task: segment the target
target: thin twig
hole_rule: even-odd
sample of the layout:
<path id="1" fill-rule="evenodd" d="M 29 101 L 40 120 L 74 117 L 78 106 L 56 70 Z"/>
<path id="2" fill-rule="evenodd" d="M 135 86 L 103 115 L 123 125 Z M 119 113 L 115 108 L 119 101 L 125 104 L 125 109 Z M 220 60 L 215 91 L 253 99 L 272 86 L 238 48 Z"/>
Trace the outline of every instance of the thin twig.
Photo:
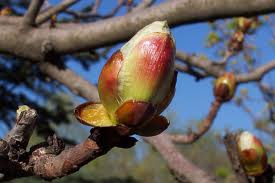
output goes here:
<path id="1" fill-rule="evenodd" d="M 170 135 L 170 139 L 174 142 L 179 143 L 189 144 L 194 142 L 204 135 L 210 128 L 222 104 L 222 102 L 215 100 L 212 104 L 210 108 L 209 112 L 205 119 L 199 124 L 199 128 L 197 132 L 191 132 L 187 134 Z"/>
<path id="2" fill-rule="evenodd" d="M 41 7 L 43 4 L 44 0 L 32 0 L 27 11 L 24 16 L 23 21 L 23 25 L 26 26 L 34 26 L 35 24 L 35 20 L 39 12 Z"/>
<path id="3" fill-rule="evenodd" d="M 66 0 L 64 1 L 58 5 L 47 10 L 38 16 L 36 20 L 36 24 L 38 25 L 42 24 L 51 18 L 52 16 L 57 14 L 65 10 L 69 7 L 73 5 L 79 1 L 80 0 Z"/>
<path id="4" fill-rule="evenodd" d="M 236 76 L 236 79 L 237 83 L 245 83 L 255 81 L 260 81 L 265 74 L 275 69 L 275 61 L 270 61 L 270 62 L 260 67 L 259 67 L 253 71 L 249 72 L 251 73 L 240 74 Z"/>
<path id="5" fill-rule="evenodd" d="M 97 11 L 101 3 L 101 0 L 96 0 L 94 5 L 93 6 L 91 10 L 91 14 L 97 14 Z"/>
<path id="6" fill-rule="evenodd" d="M 205 171 L 204 171 L 185 158 L 183 154 L 179 152 L 177 148 L 175 146 L 171 141 L 168 134 L 163 133 L 159 135 L 154 137 L 149 137 L 143 138 L 152 145 L 162 156 L 166 161 L 168 167 L 179 183 L 214 183 L 216 182 L 215 178 L 214 178 Z"/>
<path id="7" fill-rule="evenodd" d="M 71 70 L 67 68 L 61 68 L 49 62 L 42 62 L 37 64 L 41 72 L 47 75 L 68 87 L 74 94 L 81 96 L 89 100 L 94 101 L 94 102 L 99 101 L 99 95 L 98 97 L 97 87 L 95 86 L 91 83 L 81 77 Z"/>

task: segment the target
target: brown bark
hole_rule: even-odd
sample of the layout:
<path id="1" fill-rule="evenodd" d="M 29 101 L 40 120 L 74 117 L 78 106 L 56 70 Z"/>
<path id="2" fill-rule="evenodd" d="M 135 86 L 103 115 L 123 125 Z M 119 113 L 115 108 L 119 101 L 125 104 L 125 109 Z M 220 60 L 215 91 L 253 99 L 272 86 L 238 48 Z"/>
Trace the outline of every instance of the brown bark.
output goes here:
<path id="1" fill-rule="evenodd" d="M 275 11 L 274 0 L 256 0 L 252 1 L 246 0 L 224 0 L 220 1 L 212 0 L 201 0 L 197 1 L 185 0 L 173 0 L 165 3 L 142 10 L 135 13 L 130 13 L 124 16 L 111 18 L 93 23 L 83 25 L 74 23 L 68 24 L 58 24 L 57 28 L 53 29 L 49 29 L 44 26 L 24 32 L 20 31 L 15 28 L 19 18 L 12 18 L 10 22 L 17 22 L 15 25 L 5 24 L 0 24 L 0 52 L 12 54 L 21 57 L 37 61 L 45 60 L 45 56 L 41 50 L 44 43 L 49 41 L 53 45 L 54 51 L 58 54 L 64 54 L 82 51 L 86 51 L 108 45 L 114 44 L 128 39 L 136 33 L 139 29 L 152 22 L 158 20 L 167 20 L 170 26 L 174 27 L 174 26 L 202 21 L 207 21 L 219 18 L 224 18 L 236 16 L 246 16 L 270 13 Z M 4 21 L 7 22 L 6 17 L 0 17 L 0 22 Z M 33 49 L 30 53 L 29 48 Z"/>

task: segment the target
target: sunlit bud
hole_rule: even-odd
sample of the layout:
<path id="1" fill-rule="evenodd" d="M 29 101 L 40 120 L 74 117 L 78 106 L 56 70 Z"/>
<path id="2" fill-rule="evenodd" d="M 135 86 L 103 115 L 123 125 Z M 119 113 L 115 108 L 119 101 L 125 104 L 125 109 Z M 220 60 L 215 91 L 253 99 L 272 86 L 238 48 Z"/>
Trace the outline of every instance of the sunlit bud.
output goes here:
<path id="1" fill-rule="evenodd" d="M 215 82 L 214 90 L 214 94 L 217 100 L 221 100 L 219 101 L 224 102 L 231 100 L 234 95 L 236 87 L 236 82 L 235 77 L 233 73 L 225 73 L 225 74 L 219 77 Z"/>
<path id="2" fill-rule="evenodd" d="M 266 170 L 267 166 L 267 156 L 264 148 L 260 140 L 252 134 L 246 131 L 241 133 L 237 136 L 237 141 L 238 151 L 241 163 L 242 164 L 245 171 L 248 175 L 253 176 L 261 175 Z"/>
<path id="3" fill-rule="evenodd" d="M 57 15 L 55 14 L 56 15 L 52 15 L 50 19 L 50 28 L 52 28 L 56 27 Z"/>
<path id="4" fill-rule="evenodd" d="M 239 17 L 241 18 L 238 18 L 238 26 L 241 31 L 245 33 L 246 32 L 248 31 L 251 25 L 253 20 L 248 18 L 243 17 Z"/>
<path id="5" fill-rule="evenodd" d="M 131 6 L 133 4 L 133 0 L 127 0 L 127 4 L 126 2 L 127 6 Z"/>
<path id="6" fill-rule="evenodd" d="M 169 104 L 173 97 L 175 91 L 176 77 L 176 73 L 174 69 L 175 43 L 173 38 L 170 32 L 166 21 L 158 21 L 150 24 L 142 29 L 129 41 L 119 50 L 113 54 L 102 69 L 98 82 L 98 88 L 100 99 L 104 109 L 110 120 L 107 125 L 113 126 L 113 124 L 134 128 L 142 134 L 142 129 L 147 127 L 153 130 L 150 130 L 144 131 L 143 135 L 150 136 L 150 131 L 152 135 L 159 133 L 165 129 L 169 123 L 164 117 L 159 117 L 159 115 Z M 85 121 L 90 125 L 95 126 L 93 121 Z"/>
<path id="7" fill-rule="evenodd" d="M 228 48 L 229 50 L 234 52 L 234 51 L 236 52 L 241 51 L 243 47 L 244 37 L 244 33 L 241 31 L 236 31 L 232 36 L 228 44 Z"/>
<path id="8" fill-rule="evenodd" d="M 12 14 L 12 9 L 10 7 L 6 7 L 0 10 L 0 16 L 8 16 Z"/>

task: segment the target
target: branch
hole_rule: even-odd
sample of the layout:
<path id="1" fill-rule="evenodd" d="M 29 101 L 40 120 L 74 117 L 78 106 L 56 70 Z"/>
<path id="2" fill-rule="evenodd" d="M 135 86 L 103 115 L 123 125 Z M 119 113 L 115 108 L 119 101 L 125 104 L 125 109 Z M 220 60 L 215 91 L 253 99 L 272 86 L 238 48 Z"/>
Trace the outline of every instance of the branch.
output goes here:
<path id="1" fill-rule="evenodd" d="M 111 149 L 116 146 L 118 147 L 127 148 L 131 147 L 135 145 L 136 139 L 132 137 L 123 137 L 118 134 L 114 129 L 110 128 L 95 128 L 91 130 L 91 135 L 83 142 L 71 148 L 64 150 L 60 154 L 56 155 L 46 153 L 42 154 L 38 154 L 38 152 L 41 152 L 41 148 L 34 150 L 30 158 L 30 163 L 33 164 L 33 174 L 38 175 L 46 180 L 50 180 L 68 175 L 77 171 L 83 166 L 100 156 L 104 155 Z"/>
<path id="2" fill-rule="evenodd" d="M 211 75 L 204 73 L 206 72 L 195 70 L 192 66 L 188 65 L 184 65 L 177 63 L 175 63 L 175 67 L 177 71 L 182 72 L 183 72 L 190 75 L 195 77 L 196 81 L 198 81 L 205 78 L 210 76 Z"/>
<path id="3" fill-rule="evenodd" d="M 171 141 L 168 134 L 163 133 L 159 135 L 154 137 L 149 137 L 143 138 L 147 141 L 155 148 L 156 148 L 158 152 L 162 155 L 163 158 L 167 163 L 168 168 L 170 169 L 172 173 L 178 181 L 184 183 L 188 182 L 197 183 L 214 183 L 216 182 L 213 177 L 212 177 L 202 170 L 197 167 L 186 159 L 185 158 L 177 149 Z"/>
<path id="4" fill-rule="evenodd" d="M 275 11 L 275 4 L 273 0 L 256 0 L 252 1 L 242 0 L 198 0 L 194 1 L 184 0 L 172 0 L 161 4 L 147 8 L 136 13 L 130 13 L 124 16 L 107 19 L 92 23 L 84 24 L 75 23 L 65 24 L 60 24 L 57 28 L 50 30 L 41 27 L 26 33 L 18 33 L 18 31 L 14 30 L 14 26 L 0 25 L 0 51 L 3 53 L 7 53 L 21 57 L 37 61 L 45 60 L 44 56 L 41 52 L 41 46 L 44 40 L 52 40 L 56 53 L 60 54 L 64 54 L 82 51 L 86 51 L 108 45 L 110 45 L 127 40 L 143 27 L 156 20 L 167 20 L 170 26 L 173 27 L 179 25 L 204 21 L 207 21 L 219 18 L 227 18 L 237 16 L 249 16 L 270 13 Z M 32 48 L 32 52 L 28 52 L 30 47 Z M 24 40 L 28 38 L 28 41 Z"/>
<path id="5" fill-rule="evenodd" d="M 268 63 L 260 67 L 259 67 L 253 71 L 249 73 L 245 74 L 241 74 L 236 76 L 237 83 L 245 83 L 253 81 L 260 81 L 265 74 L 275 69 L 275 61 L 272 61 Z"/>
<path id="6" fill-rule="evenodd" d="M 217 64 L 216 62 L 207 59 L 203 57 L 193 55 L 189 55 L 183 52 L 177 50 L 176 55 L 176 59 L 179 61 L 202 70 L 206 72 L 207 73 L 192 73 L 188 72 L 191 70 L 187 70 L 187 68 L 180 67 L 179 65 L 176 65 L 179 70 L 195 76 L 197 75 L 198 78 L 202 77 L 203 78 L 208 76 L 212 76 L 217 78 L 225 72 L 224 67 L 224 65 Z M 240 74 L 236 75 L 236 80 L 238 84 L 250 82 L 260 81 L 264 75 L 271 71 L 275 69 L 275 61 L 272 61 L 254 70 L 249 73 Z"/>
<path id="7" fill-rule="evenodd" d="M 97 11 L 101 3 L 101 0 L 95 0 L 95 3 L 92 8 L 91 11 L 92 14 L 97 14 Z"/>
<path id="8" fill-rule="evenodd" d="M 217 100 L 215 100 L 212 104 L 208 114 L 206 118 L 199 124 L 199 128 L 197 132 L 193 132 L 183 135 L 184 134 L 174 135 L 170 135 L 169 139 L 170 138 L 173 142 L 179 143 L 182 143 L 189 144 L 194 142 L 204 135 L 210 128 L 222 104 L 222 103 Z"/>
<path id="9" fill-rule="evenodd" d="M 226 147 L 227 153 L 231 163 L 233 169 L 235 173 L 236 177 L 238 181 L 238 183 L 249 183 L 248 177 L 247 176 L 240 162 L 238 154 L 237 145 L 235 139 L 235 135 L 230 133 L 228 133 L 224 138 L 224 143 Z"/>
<path id="10" fill-rule="evenodd" d="M 5 139 L 10 145 L 18 149 L 20 148 L 25 150 L 28 144 L 30 138 L 32 134 L 36 124 L 37 116 L 37 112 L 34 110 L 26 106 L 20 106 L 18 110 L 17 111 L 16 123 Z"/>
<path id="11" fill-rule="evenodd" d="M 36 20 L 36 24 L 38 25 L 42 24 L 51 18 L 52 16 L 57 14 L 65 10 L 69 7 L 78 2 L 80 0 L 67 0 L 63 1 L 58 5 L 49 9 L 46 11 L 42 13 L 38 16 Z"/>
<path id="12" fill-rule="evenodd" d="M 99 101 L 99 95 L 98 97 L 97 87 L 93 85 L 89 82 L 85 80 L 71 70 L 67 68 L 59 68 L 58 66 L 54 65 L 49 62 L 42 62 L 38 64 L 40 71 L 53 79 L 66 86 L 75 94 L 83 97 L 89 100 L 94 101 Z"/>
<path id="13" fill-rule="evenodd" d="M 115 128 L 95 128 L 91 130 L 91 135 L 83 142 L 78 145 L 72 147 L 64 150 L 65 147 L 63 142 L 55 136 L 48 138 L 47 142 L 40 143 L 30 148 L 30 152 L 26 152 L 26 148 L 30 137 L 33 131 L 35 123 L 38 114 L 32 109 L 24 106 L 24 109 L 18 113 L 17 119 L 17 123 L 7 136 L 6 140 L 0 140 L 0 172 L 5 176 L 0 180 L 10 180 L 16 178 L 36 175 L 46 180 L 50 180 L 68 175 L 77 171 L 83 166 L 96 158 L 105 154 L 114 147 L 129 148 L 136 144 L 136 138 L 125 136 L 120 136 Z"/>
<path id="14" fill-rule="evenodd" d="M 26 26 L 34 26 L 35 24 L 35 20 L 40 10 L 40 9 L 44 2 L 44 0 L 32 0 L 27 11 L 24 16 L 23 21 L 23 25 Z"/>
<path id="15" fill-rule="evenodd" d="M 206 58 L 194 55 L 189 55 L 183 52 L 179 51 L 177 51 L 176 54 L 176 59 L 179 61 L 191 66 L 193 66 L 204 71 L 209 75 L 216 77 L 218 77 L 224 73 L 225 71 L 223 66 L 215 64 L 216 63 Z"/>

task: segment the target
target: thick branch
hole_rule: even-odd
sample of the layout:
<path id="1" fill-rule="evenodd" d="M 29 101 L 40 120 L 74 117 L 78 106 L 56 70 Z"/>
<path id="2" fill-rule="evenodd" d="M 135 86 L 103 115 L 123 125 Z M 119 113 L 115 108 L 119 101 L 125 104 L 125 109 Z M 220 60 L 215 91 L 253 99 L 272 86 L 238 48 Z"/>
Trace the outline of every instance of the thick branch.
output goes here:
<path id="1" fill-rule="evenodd" d="M 202 57 L 193 55 L 189 55 L 183 52 L 179 51 L 177 51 L 176 55 L 176 59 L 186 64 L 197 68 L 202 70 L 206 72 L 206 74 L 197 72 L 198 73 L 191 72 L 190 74 L 190 69 L 182 67 L 180 66 L 182 65 L 177 65 L 177 68 L 182 71 L 195 76 L 196 77 L 201 78 L 209 76 L 218 77 L 224 73 L 225 71 L 223 65 L 216 64 L 215 62 Z M 257 81 L 261 80 L 264 75 L 271 71 L 275 69 L 275 61 L 271 61 L 266 64 L 254 70 L 249 73 L 240 74 L 236 75 L 236 79 L 237 83 L 244 83 Z"/>
<path id="2" fill-rule="evenodd" d="M 83 166 L 96 158 L 105 154 L 113 147 L 129 148 L 136 144 L 136 139 L 132 137 L 121 136 L 112 128 L 95 128 L 91 130 L 91 135 L 83 142 L 78 145 L 72 147 L 65 150 L 63 142 L 56 138 L 56 136 L 43 143 L 31 147 L 30 152 L 22 154 L 18 153 L 17 159 L 7 156 L 7 151 L 10 151 L 8 147 L 12 145 L 4 141 L 0 141 L 0 172 L 4 174 L 3 180 L 10 180 L 16 178 L 36 175 L 42 177 L 43 179 L 50 180 L 68 175 L 77 171 Z"/>
<path id="3" fill-rule="evenodd" d="M 195 77 L 196 81 L 198 81 L 207 77 L 211 75 L 205 73 L 205 72 L 193 69 L 193 67 L 189 65 L 184 65 L 179 63 L 175 63 L 175 67 L 177 71 L 182 72 L 183 72 L 192 76 Z"/>
<path id="4" fill-rule="evenodd" d="M 154 2 L 156 0 L 144 0 L 138 4 L 131 12 L 136 12 L 144 9 L 151 6 Z"/>
<path id="5" fill-rule="evenodd" d="M 33 164 L 32 171 L 32 175 L 38 175 L 46 180 L 50 180 L 68 175 L 77 171 L 83 166 L 96 158 L 105 154 L 112 148 L 116 146 L 121 147 L 122 143 L 124 148 L 128 148 L 134 146 L 136 141 L 133 137 L 125 137 L 119 136 L 114 129 L 110 128 L 95 128 L 91 130 L 91 136 L 80 144 L 68 149 L 62 151 L 59 155 L 49 154 L 48 153 L 40 154 L 37 152 L 43 152 L 39 149 L 35 150 L 30 158 L 30 164 Z"/>
<path id="6" fill-rule="evenodd" d="M 55 50 L 58 54 L 73 53 L 71 52 L 86 51 L 126 40 L 135 34 L 139 29 L 152 22 L 158 20 L 167 20 L 170 26 L 174 27 L 178 25 L 202 21 L 206 21 L 218 18 L 224 18 L 236 16 L 246 16 L 275 12 L 275 4 L 273 0 L 256 0 L 252 1 L 246 0 L 198 0 L 194 1 L 188 0 L 172 0 L 165 3 L 147 8 L 136 13 L 130 13 L 124 16 L 111 18 L 93 23 L 82 25 L 76 23 L 74 24 L 60 24 L 57 28 L 49 30 L 42 27 L 23 34 L 15 31 L 13 26 L 0 25 L 0 51 L 3 53 L 8 53 L 33 60 L 40 61 L 45 59 L 43 54 L 41 52 L 41 45 L 46 40 L 52 40 Z M 31 52 L 29 52 L 29 48 L 33 48 Z"/>
<path id="7" fill-rule="evenodd" d="M 212 105 L 206 118 L 199 124 L 199 128 L 197 132 L 191 132 L 187 134 L 171 135 L 170 134 L 170 138 L 173 142 L 180 143 L 192 143 L 194 142 L 204 135 L 210 128 L 220 108 L 222 103 L 216 100 L 212 103 Z"/>
<path id="8" fill-rule="evenodd" d="M 27 26 L 34 26 L 35 24 L 35 20 L 40 10 L 40 9 L 44 2 L 44 0 L 32 0 L 27 11 L 24 16 L 23 20 L 23 24 Z"/>
<path id="9" fill-rule="evenodd" d="M 188 182 L 197 183 L 212 183 L 216 182 L 213 177 L 210 176 L 187 160 L 177 149 L 170 140 L 169 135 L 163 133 L 159 135 L 154 137 L 146 137 L 145 140 L 155 147 L 162 156 L 163 158 L 167 163 L 167 165 L 178 181 L 184 183 Z"/>

